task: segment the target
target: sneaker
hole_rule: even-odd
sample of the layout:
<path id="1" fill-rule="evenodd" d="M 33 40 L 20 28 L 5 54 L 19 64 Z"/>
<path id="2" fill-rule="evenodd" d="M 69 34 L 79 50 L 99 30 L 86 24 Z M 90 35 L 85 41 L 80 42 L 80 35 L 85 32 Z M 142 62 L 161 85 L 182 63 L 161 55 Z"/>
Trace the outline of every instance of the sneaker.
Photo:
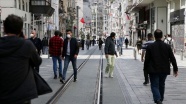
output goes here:
<path id="1" fill-rule="evenodd" d="M 77 78 L 74 78 L 74 82 L 78 81 L 77 80 Z"/>
<path id="2" fill-rule="evenodd" d="M 146 81 L 142 84 L 146 85 L 149 84 L 149 83 L 150 82 Z"/>
<path id="3" fill-rule="evenodd" d="M 160 101 L 156 101 L 156 104 L 164 104 Z"/>
<path id="4" fill-rule="evenodd" d="M 57 79 L 57 75 L 54 75 L 54 79 Z"/>
<path id="5" fill-rule="evenodd" d="M 113 78 L 113 72 L 108 75 L 110 76 L 108 77 Z"/>
<path id="6" fill-rule="evenodd" d="M 108 73 L 105 73 L 104 77 L 107 78 L 109 77 Z"/>
<path id="7" fill-rule="evenodd" d="M 65 84 L 65 80 L 60 79 L 60 82 L 63 84 Z"/>
<path id="8" fill-rule="evenodd" d="M 112 76 L 108 76 L 111 78 L 113 78 L 113 75 L 110 75 Z"/>
<path id="9" fill-rule="evenodd" d="M 59 74 L 59 78 L 62 79 L 62 74 Z"/>

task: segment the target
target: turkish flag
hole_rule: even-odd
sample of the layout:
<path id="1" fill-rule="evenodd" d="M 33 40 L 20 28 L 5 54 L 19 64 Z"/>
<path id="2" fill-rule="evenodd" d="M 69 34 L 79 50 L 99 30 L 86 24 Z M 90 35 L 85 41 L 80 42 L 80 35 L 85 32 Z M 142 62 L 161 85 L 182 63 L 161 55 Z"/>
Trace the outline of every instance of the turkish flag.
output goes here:
<path id="1" fill-rule="evenodd" d="M 130 18 L 129 14 L 126 14 L 127 21 L 128 20 L 130 20 Z"/>
<path id="2" fill-rule="evenodd" d="M 81 18 L 80 22 L 84 24 L 85 23 L 84 18 Z"/>

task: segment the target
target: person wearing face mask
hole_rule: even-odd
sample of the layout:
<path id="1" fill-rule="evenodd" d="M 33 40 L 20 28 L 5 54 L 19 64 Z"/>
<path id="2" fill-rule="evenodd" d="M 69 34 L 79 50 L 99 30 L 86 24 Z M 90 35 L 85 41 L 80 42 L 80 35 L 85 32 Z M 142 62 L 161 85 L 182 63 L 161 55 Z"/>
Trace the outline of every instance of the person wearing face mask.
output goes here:
<path id="1" fill-rule="evenodd" d="M 107 65 L 105 71 L 105 77 L 108 77 L 113 78 L 113 73 L 114 67 L 115 59 L 114 55 L 116 55 L 117 58 L 118 56 L 115 50 L 115 40 L 114 42 L 115 38 L 115 34 L 116 35 L 113 31 L 108 38 L 107 36 L 107 38 L 105 42 L 105 56 L 107 60 Z"/>
<path id="2" fill-rule="evenodd" d="M 60 82 L 65 83 L 66 78 L 66 74 L 70 60 L 72 63 L 74 74 L 74 82 L 76 82 L 77 78 L 77 65 L 76 65 L 78 53 L 79 53 L 79 48 L 78 43 L 75 37 L 74 39 L 72 36 L 72 30 L 68 30 L 66 31 L 67 33 L 67 37 L 64 41 L 63 48 L 62 59 L 64 59 L 64 67 L 63 72 L 62 79 L 60 79 Z"/>
<path id="3" fill-rule="evenodd" d="M 36 32 L 37 31 L 33 30 L 30 35 L 31 38 L 30 39 L 36 48 L 36 50 L 39 56 L 41 53 L 41 52 L 43 45 L 42 47 L 42 42 L 40 38 L 37 38 L 36 33 Z M 39 66 L 38 66 L 34 68 L 39 74 Z"/>

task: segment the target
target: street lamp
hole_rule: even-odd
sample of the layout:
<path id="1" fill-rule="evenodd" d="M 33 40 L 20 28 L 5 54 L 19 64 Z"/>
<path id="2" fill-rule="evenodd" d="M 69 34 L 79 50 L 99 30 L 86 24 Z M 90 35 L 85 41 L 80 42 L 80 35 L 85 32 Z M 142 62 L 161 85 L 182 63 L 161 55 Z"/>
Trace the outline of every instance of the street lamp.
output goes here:
<path id="1" fill-rule="evenodd" d="M 96 12 L 95 10 L 96 14 L 96 35 L 98 35 L 97 32 L 97 11 L 98 13 L 97 8 L 97 2 L 94 2 L 94 3 L 96 7 Z"/>

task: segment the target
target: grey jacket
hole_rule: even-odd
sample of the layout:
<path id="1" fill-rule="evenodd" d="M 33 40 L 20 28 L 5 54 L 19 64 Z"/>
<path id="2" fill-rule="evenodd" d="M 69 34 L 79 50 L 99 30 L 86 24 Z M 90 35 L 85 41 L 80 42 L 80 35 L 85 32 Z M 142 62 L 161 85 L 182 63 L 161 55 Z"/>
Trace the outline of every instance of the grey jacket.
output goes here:
<path id="1" fill-rule="evenodd" d="M 115 47 L 115 43 L 113 39 L 111 39 L 113 38 L 109 36 L 109 38 L 108 36 L 105 42 L 105 54 L 114 55 L 115 54 L 116 55 Z"/>

